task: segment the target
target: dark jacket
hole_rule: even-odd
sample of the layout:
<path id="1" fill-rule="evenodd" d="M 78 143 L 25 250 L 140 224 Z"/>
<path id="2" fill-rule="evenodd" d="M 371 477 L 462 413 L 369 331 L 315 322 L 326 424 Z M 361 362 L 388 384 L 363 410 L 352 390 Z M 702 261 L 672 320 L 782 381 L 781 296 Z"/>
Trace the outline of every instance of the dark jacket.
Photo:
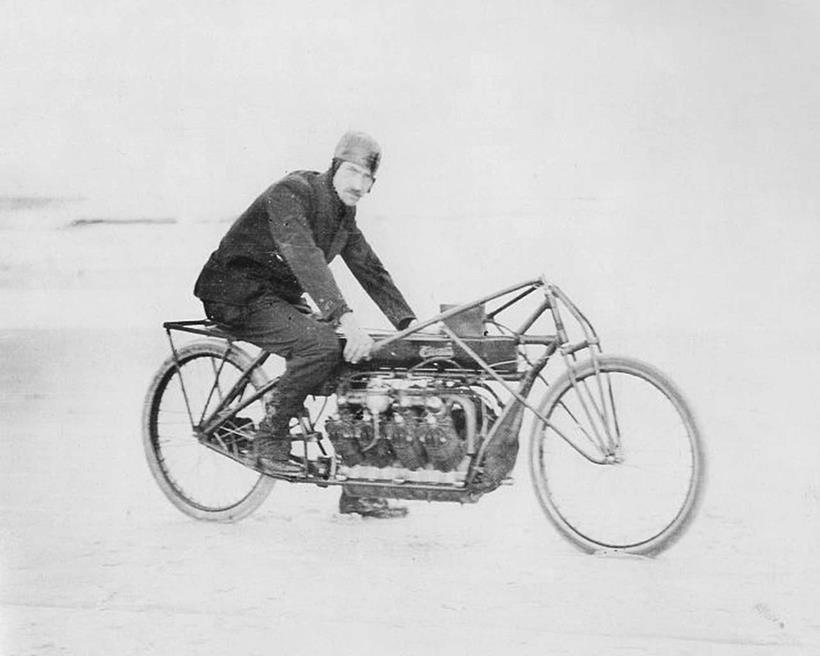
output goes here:
<path id="1" fill-rule="evenodd" d="M 416 318 L 381 262 L 365 239 L 355 222 L 355 208 L 344 205 L 333 190 L 331 172 L 296 171 L 270 186 L 233 224 L 205 265 L 195 285 L 194 294 L 202 300 L 245 306 L 263 295 L 271 293 L 296 304 L 304 291 L 309 294 L 326 320 L 335 321 L 349 309 L 327 265 L 340 254 L 354 276 L 394 326 L 401 327 Z"/>

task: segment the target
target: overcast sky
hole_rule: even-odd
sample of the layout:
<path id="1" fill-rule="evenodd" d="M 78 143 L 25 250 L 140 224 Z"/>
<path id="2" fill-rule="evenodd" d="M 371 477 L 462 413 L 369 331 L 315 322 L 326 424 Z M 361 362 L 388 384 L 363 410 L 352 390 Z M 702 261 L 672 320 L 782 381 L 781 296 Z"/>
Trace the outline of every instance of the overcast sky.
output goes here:
<path id="1" fill-rule="evenodd" d="M 104 199 L 124 211 L 234 213 L 287 169 L 325 167 L 339 134 L 350 127 L 371 131 L 384 146 L 384 166 L 369 207 L 374 213 L 448 216 L 542 211 L 558 198 L 629 204 L 669 202 L 720 207 L 728 196 L 752 195 L 786 208 L 792 216 L 817 213 L 816 176 L 820 160 L 820 10 L 816 3 L 746 0 L 667 2 L 627 0 L 605 2 L 471 1 L 204 2 L 199 0 L 164 2 L 22 2 L 6 0 L 0 8 L 0 195 L 70 195 Z"/>

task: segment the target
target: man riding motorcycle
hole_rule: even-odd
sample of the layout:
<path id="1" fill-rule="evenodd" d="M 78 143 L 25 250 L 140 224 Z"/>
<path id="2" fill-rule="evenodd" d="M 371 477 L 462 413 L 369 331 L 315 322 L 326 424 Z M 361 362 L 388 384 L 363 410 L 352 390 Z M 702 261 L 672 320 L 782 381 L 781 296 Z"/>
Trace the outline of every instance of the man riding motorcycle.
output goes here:
<path id="1" fill-rule="evenodd" d="M 271 474 L 299 474 L 301 467 L 289 461 L 291 446 L 289 427 L 291 419 L 299 412 L 307 395 L 317 391 L 343 359 L 353 364 L 369 356 L 373 341 L 360 325 L 339 290 L 328 264 L 339 254 L 363 288 L 397 329 L 406 328 L 416 317 L 356 224 L 356 204 L 371 190 L 381 158 L 381 149 L 372 137 L 359 131 L 344 134 L 336 147 L 330 167 L 326 172 L 295 171 L 269 186 L 233 224 L 210 257 L 196 281 L 194 293 L 203 303 L 207 317 L 238 338 L 285 358 L 287 368 L 266 404 L 266 416 L 253 440 L 258 467 Z M 343 489 L 340 501 L 340 512 L 382 517 L 405 514 L 407 509 L 389 506 L 384 499 L 353 497 Z M 319 310 L 319 317 L 311 314 L 302 294 L 307 293 Z M 339 327 L 346 341 L 343 353 L 335 328 Z"/>

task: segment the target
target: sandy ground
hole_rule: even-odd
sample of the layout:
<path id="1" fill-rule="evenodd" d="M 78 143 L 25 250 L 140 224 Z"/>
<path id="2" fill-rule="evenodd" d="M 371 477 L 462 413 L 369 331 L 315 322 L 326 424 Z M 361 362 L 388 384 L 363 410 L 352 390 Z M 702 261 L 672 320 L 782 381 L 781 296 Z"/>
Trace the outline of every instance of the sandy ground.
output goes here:
<path id="1" fill-rule="evenodd" d="M 537 238 L 519 243 L 520 259 L 501 247 L 483 251 L 485 267 L 469 266 L 482 246 L 469 246 L 443 263 L 444 245 L 432 246 L 409 227 L 371 225 L 374 242 L 402 244 L 381 249 L 415 306 L 432 313 L 435 303 L 461 300 L 545 271 L 560 281 L 592 318 L 612 351 L 636 355 L 665 368 L 688 394 L 703 426 L 711 476 L 701 512 L 680 542 L 656 559 L 582 555 L 556 533 L 539 509 L 521 458 L 513 487 L 503 488 L 472 506 L 414 503 L 406 520 L 368 521 L 335 514 L 336 491 L 278 485 L 260 511 L 235 526 L 197 523 L 172 508 L 153 481 L 141 453 L 140 418 L 144 390 L 167 349 L 159 321 L 197 316 L 200 310 L 188 296 L 191 279 L 225 224 L 131 225 L 5 230 L 1 295 L 5 309 L 0 332 L 0 432 L 5 450 L 0 465 L 0 652 L 7 654 L 174 654 L 352 653 L 678 654 L 820 654 L 818 535 L 818 427 L 813 370 L 818 358 L 810 328 L 795 321 L 814 287 L 816 267 L 808 257 L 818 239 L 810 225 L 791 231 L 783 271 L 745 265 L 748 246 L 771 246 L 772 234 L 763 225 L 720 247 L 703 240 L 691 251 L 695 282 L 673 298 L 664 291 L 680 283 L 664 275 L 651 277 L 653 258 L 595 236 L 601 217 L 560 224 L 566 243 L 584 243 L 600 257 L 590 267 L 560 248 L 545 258 L 540 224 L 523 218 L 506 238 L 512 241 L 529 231 Z M 724 295 L 723 268 L 746 278 L 754 291 Z M 463 225 L 436 225 L 442 245 L 462 234 Z M 401 256 L 424 248 L 423 268 Z M 713 275 L 702 280 L 696 274 L 707 262 Z M 379 323 L 372 307 L 361 312 Z M 781 282 L 793 280 L 786 297 Z"/>

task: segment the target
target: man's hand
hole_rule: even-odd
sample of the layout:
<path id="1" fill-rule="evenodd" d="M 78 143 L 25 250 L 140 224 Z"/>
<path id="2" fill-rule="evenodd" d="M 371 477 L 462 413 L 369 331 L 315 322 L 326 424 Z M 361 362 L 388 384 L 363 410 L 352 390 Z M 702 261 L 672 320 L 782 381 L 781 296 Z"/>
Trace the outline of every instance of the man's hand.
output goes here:
<path id="1" fill-rule="evenodd" d="M 359 325 L 352 312 L 347 312 L 340 319 L 340 327 L 346 339 L 346 344 L 343 355 L 345 360 L 353 364 L 355 364 L 363 359 L 368 359 L 374 343 L 372 339 Z"/>

